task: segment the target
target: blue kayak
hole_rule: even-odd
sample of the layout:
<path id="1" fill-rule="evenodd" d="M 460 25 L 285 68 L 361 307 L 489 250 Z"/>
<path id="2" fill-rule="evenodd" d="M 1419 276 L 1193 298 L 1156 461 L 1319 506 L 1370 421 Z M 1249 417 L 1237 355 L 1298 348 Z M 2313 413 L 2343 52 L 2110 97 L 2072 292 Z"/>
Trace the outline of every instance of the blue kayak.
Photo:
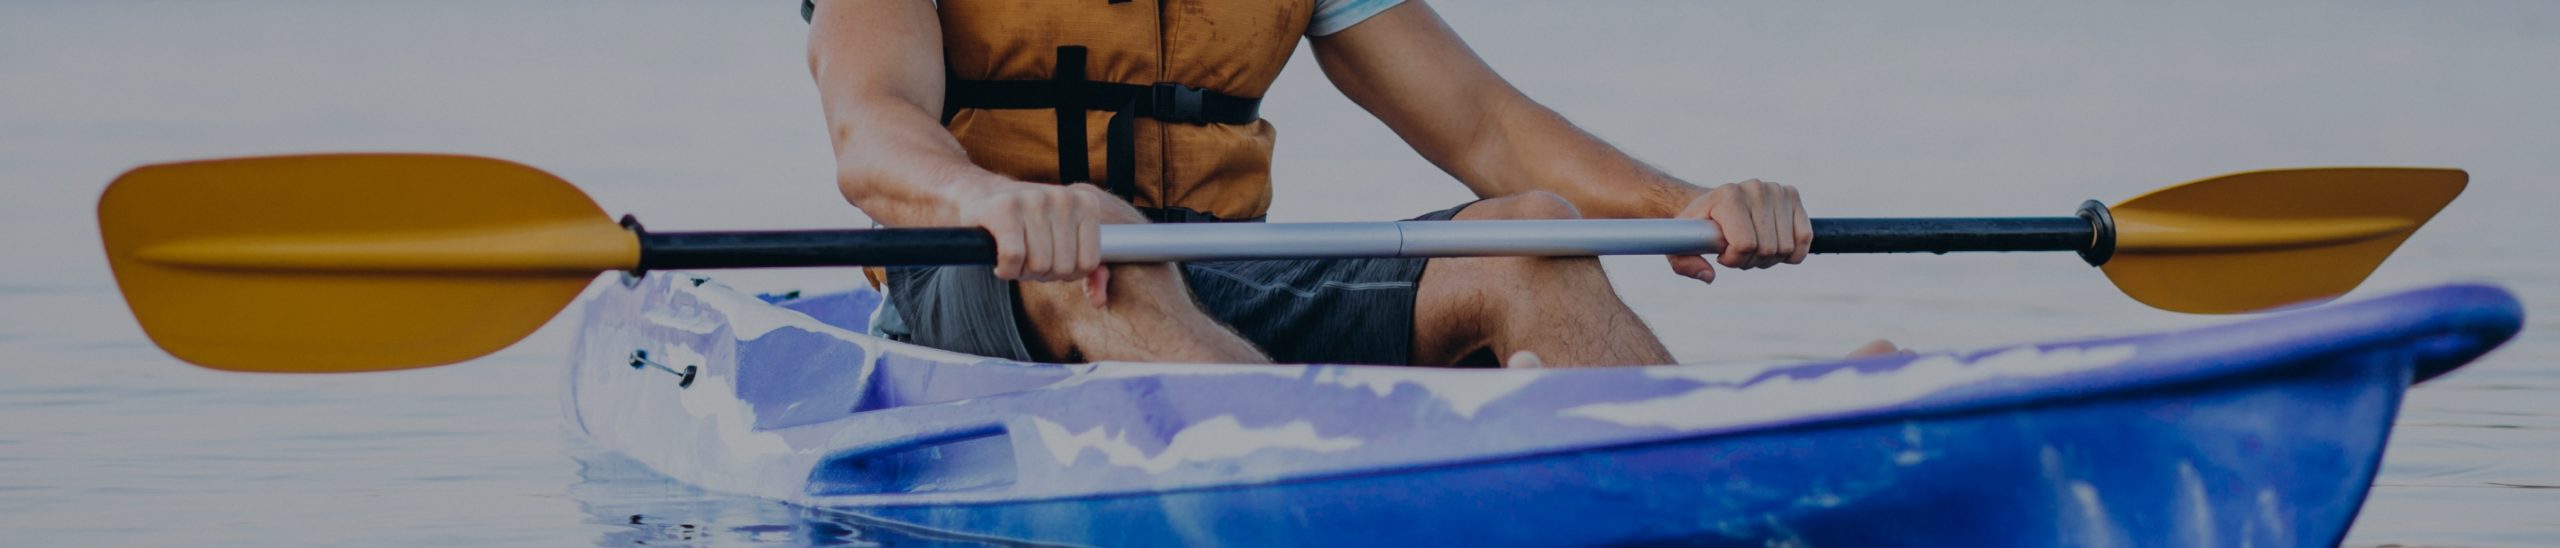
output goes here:
<path id="1" fill-rule="evenodd" d="M 2404 389 L 2468 363 L 2518 332 L 2522 311 L 2512 296 L 2496 287 L 2457 284 L 2180 332 L 2010 346 L 1976 351 L 1771 365 L 1691 365 L 1581 369 L 1472 370 L 1369 366 L 1098 363 L 1071 365 L 1019 363 L 912 346 L 865 335 L 881 296 L 869 290 L 768 301 L 683 273 L 658 273 L 601 287 L 587 299 L 564 398 L 569 423 L 599 444 L 682 482 L 967 536 L 1090 545 L 1580 545 L 1661 542 L 1766 545 L 2326 545 L 2340 541 L 2369 490 Z"/>

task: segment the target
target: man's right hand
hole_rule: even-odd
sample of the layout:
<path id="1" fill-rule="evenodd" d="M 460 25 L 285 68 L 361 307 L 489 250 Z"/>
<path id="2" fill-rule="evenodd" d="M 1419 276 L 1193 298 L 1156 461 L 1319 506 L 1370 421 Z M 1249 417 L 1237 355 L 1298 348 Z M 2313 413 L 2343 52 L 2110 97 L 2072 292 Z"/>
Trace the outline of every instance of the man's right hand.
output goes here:
<path id="1" fill-rule="evenodd" d="M 1058 185 L 1009 181 L 998 184 L 990 191 L 957 204 L 955 224 L 983 227 L 993 235 L 998 250 L 993 272 L 1000 279 L 1036 282 L 1053 282 L 1085 279 L 1094 306 L 1105 303 L 1108 271 L 1100 266 L 1099 225 L 1146 223 L 1141 213 L 1116 197 L 1090 184 Z"/>

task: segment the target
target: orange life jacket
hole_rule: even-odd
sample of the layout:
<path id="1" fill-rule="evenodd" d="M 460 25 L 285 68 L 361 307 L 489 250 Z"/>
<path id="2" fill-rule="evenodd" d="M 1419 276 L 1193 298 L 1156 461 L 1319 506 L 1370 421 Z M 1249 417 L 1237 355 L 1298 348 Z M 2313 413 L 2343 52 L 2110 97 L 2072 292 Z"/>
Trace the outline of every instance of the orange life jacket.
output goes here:
<path id="1" fill-rule="evenodd" d="M 948 84 L 943 121 L 976 165 L 1019 180 L 1042 182 L 1091 182 L 1123 197 L 1159 221 L 1257 220 L 1265 215 L 1271 199 L 1270 163 L 1275 136 L 1274 126 L 1258 117 L 1259 100 L 1288 61 L 1313 14 L 1314 0 L 940 0 L 939 7 Z"/>

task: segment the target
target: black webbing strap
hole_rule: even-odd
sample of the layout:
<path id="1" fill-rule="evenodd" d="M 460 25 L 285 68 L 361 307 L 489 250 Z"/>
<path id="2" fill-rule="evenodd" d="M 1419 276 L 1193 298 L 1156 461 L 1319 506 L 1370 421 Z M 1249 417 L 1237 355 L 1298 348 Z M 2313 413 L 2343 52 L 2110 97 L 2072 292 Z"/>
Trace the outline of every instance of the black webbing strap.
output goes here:
<path id="1" fill-rule="evenodd" d="M 1094 110 L 1114 112 L 1106 131 L 1106 175 L 1110 191 L 1128 200 L 1136 197 L 1134 121 L 1140 117 L 1187 124 L 1247 124 L 1258 120 L 1259 99 L 1237 97 L 1174 83 L 1139 85 L 1087 80 L 1085 49 L 1078 46 L 1059 47 L 1056 68 L 1051 80 L 968 80 L 952 78 L 947 81 L 943 118 L 946 125 L 959 109 L 1055 109 L 1061 182 L 1091 182 L 1084 112 Z M 1207 214 L 1177 209 L 1147 210 L 1157 221 L 1216 220 Z"/>
<path id="2" fill-rule="evenodd" d="M 1058 173 L 1063 183 L 1090 181 L 1085 104 L 1086 90 L 1079 85 L 1086 82 L 1086 49 L 1080 46 L 1065 46 L 1057 49 L 1056 66 L 1052 81 L 1045 83 L 1050 89 L 1046 108 L 1055 109 L 1056 137 L 1058 148 Z M 1135 195 L 1134 180 L 1115 177 L 1111 179 L 1111 191 L 1125 200 Z M 959 94 L 953 93 L 946 97 L 946 111 L 953 108 L 952 104 L 961 100 Z M 949 83 L 957 86 L 958 80 Z"/>
<path id="3" fill-rule="evenodd" d="M 1058 107 L 1061 88 L 1081 88 L 1085 110 L 1119 111 L 1130 106 L 1143 116 L 1170 122 L 1201 124 L 1247 124 L 1258 120 L 1259 99 L 1235 97 L 1216 92 L 1169 83 L 1142 85 L 1087 81 L 1064 83 L 1054 80 L 970 80 L 952 79 L 947 82 L 945 111 L 966 108 L 997 109 L 1048 109 Z"/>

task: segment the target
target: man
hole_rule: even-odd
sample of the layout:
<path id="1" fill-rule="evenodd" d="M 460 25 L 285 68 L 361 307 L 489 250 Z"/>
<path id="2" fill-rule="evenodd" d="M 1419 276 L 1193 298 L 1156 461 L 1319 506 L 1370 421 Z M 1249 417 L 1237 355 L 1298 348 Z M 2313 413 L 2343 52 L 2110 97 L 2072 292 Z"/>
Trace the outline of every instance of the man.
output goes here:
<path id="1" fill-rule="evenodd" d="M 1686 218 L 1715 223 L 1727 239 L 1715 263 L 1740 270 L 1799 263 L 1810 245 L 1810 225 L 1794 187 L 1754 180 L 1701 189 L 1645 166 L 1525 97 L 1492 71 L 1421 0 L 823 0 L 802 6 L 811 23 L 810 60 L 837 152 L 839 188 L 847 199 L 888 226 L 975 226 L 995 234 L 999 258 L 994 266 L 892 269 L 886 281 L 903 335 L 920 344 L 986 356 L 1041 361 L 1113 360 L 1218 363 L 1298 362 L 1492 366 L 1493 355 L 1562 366 L 1670 363 L 1669 352 L 1616 296 L 1595 258 L 1376 259 L 1100 265 L 1097 226 L 1110 223 L 1257 221 L 1269 204 L 1272 126 L 1257 117 L 1258 101 L 1304 35 L 1324 72 L 1340 90 L 1483 199 L 1420 219 Z M 1709 283 L 1717 274 L 1705 257 L 1670 257 L 1674 272 Z"/>

